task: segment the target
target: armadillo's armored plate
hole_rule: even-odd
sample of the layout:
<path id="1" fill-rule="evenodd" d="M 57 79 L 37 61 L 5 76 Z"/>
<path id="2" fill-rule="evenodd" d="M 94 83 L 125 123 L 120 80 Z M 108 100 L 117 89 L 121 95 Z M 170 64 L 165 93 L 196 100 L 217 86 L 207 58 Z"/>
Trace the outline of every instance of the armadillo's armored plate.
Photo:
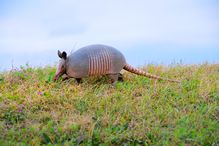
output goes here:
<path id="1" fill-rule="evenodd" d="M 126 63 L 125 59 L 121 52 L 120 52 L 116 49 L 112 47 L 104 45 L 91 45 L 82 48 L 69 55 L 67 59 L 67 65 L 66 72 L 70 77 L 79 78 L 95 75 L 113 74 L 118 73 L 122 70 Z"/>

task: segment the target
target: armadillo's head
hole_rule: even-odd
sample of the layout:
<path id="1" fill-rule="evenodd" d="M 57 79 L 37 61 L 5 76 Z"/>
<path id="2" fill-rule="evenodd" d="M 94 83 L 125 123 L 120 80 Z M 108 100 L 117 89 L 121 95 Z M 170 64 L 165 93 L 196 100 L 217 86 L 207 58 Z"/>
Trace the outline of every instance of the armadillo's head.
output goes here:
<path id="1" fill-rule="evenodd" d="M 62 53 L 58 50 L 58 56 L 61 58 L 57 66 L 56 74 L 53 80 L 55 81 L 59 79 L 59 77 L 60 77 L 64 74 L 66 73 L 66 66 L 67 54 L 64 50 Z"/>

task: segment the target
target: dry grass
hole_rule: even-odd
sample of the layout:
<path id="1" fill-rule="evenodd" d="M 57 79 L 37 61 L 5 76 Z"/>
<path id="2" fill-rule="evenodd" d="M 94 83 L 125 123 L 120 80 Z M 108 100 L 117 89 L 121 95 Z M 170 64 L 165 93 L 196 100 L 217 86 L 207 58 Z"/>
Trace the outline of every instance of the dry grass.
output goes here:
<path id="1" fill-rule="evenodd" d="M 202 65 L 191 65 L 187 66 L 179 65 L 167 67 L 150 65 L 141 68 L 151 73 L 174 79 L 181 80 L 183 84 L 178 84 L 161 81 L 152 80 L 125 72 L 124 75 L 125 82 L 121 83 L 119 81 L 113 89 L 110 84 L 109 86 L 107 77 L 93 77 L 84 79 L 82 84 L 78 85 L 73 79 L 63 82 L 60 81 L 56 83 L 52 81 L 55 71 L 54 67 L 39 68 L 23 67 L 19 70 L 1 73 L 0 78 L 0 145 L 76 145 L 98 145 L 102 144 L 107 145 L 215 145 L 219 144 L 219 64 L 204 64 Z"/>

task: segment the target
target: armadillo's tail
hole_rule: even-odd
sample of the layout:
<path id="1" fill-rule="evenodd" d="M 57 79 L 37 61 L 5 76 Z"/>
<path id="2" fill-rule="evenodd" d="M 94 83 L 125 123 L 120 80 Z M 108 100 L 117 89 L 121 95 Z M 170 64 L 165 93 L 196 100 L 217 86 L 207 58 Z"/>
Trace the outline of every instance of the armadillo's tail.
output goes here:
<path id="1" fill-rule="evenodd" d="M 169 79 L 163 78 L 159 76 L 153 75 L 149 73 L 143 71 L 133 67 L 131 65 L 127 64 L 126 64 L 123 69 L 124 69 L 132 73 L 143 76 L 151 78 L 160 80 L 164 80 L 172 82 L 181 83 L 178 81 Z"/>

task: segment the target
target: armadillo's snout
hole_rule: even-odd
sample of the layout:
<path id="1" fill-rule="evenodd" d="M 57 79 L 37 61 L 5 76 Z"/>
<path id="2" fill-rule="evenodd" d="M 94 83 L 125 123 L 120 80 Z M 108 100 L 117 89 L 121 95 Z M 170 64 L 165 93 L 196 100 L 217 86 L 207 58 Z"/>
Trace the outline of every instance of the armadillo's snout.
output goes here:
<path id="1" fill-rule="evenodd" d="M 60 77 L 63 75 L 63 72 L 58 72 L 53 79 L 55 81 L 57 81 L 59 78 Z"/>
<path id="2" fill-rule="evenodd" d="M 57 81 L 59 79 L 60 75 L 60 73 L 57 73 L 53 79 L 53 81 Z"/>
<path id="3" fill-rule="evenodd" d="M 53 81 L 58 81 L 56 80 L 58 79 L 56 75 L 53 79 Z"/>

